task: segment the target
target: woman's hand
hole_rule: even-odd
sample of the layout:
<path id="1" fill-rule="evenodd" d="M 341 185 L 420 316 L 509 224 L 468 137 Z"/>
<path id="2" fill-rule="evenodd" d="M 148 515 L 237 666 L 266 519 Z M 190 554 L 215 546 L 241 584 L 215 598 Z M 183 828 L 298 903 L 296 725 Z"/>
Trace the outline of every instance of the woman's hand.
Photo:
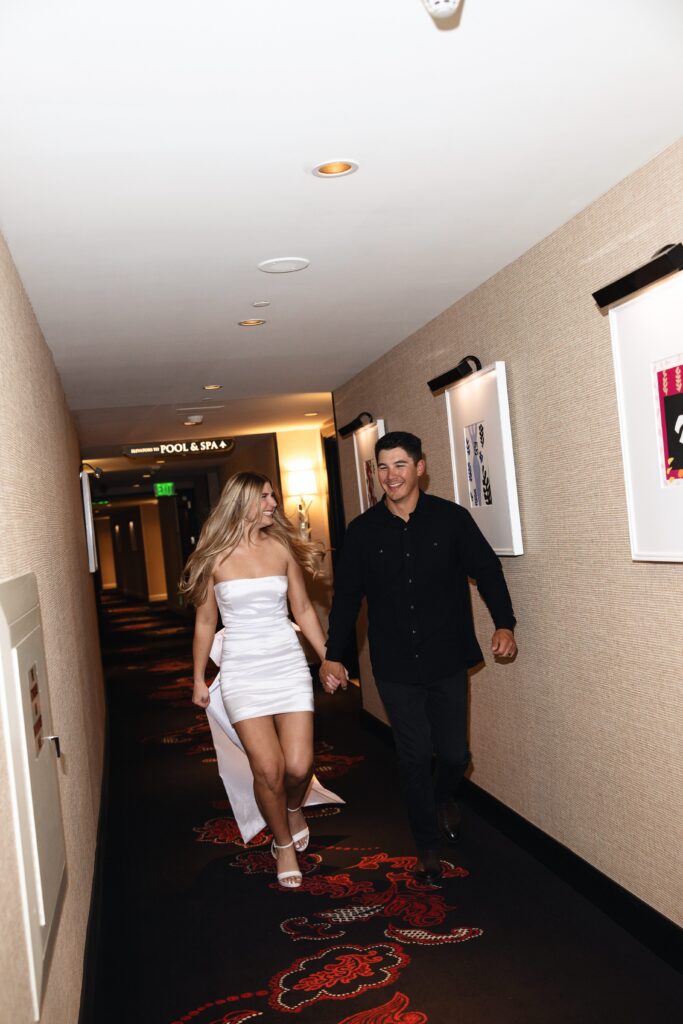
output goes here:
<path id="1" fill-rule="evenodd" d="M 210 700 L 209 688 L 204 681 L 195 681 L 193 687 L 192 702 L 196 705 L 204 709 L 208 707 Z"/>
<path id="2" fill-rule="evenodd" d="M 324 690 L 329 693 L 334 693 L 341 686 L 344 691 L 347 687 L 349 678 L 347 669 L 339 662 L 335 662 L 324 660 L 321 665 L 319 673 L 321 682 Z"/>

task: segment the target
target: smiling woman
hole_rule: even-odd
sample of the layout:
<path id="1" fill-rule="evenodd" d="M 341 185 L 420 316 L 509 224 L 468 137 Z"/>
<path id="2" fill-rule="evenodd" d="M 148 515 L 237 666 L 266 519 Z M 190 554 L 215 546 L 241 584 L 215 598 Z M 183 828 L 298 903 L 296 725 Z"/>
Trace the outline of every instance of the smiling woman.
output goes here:
<path id="1" fill-rule="evenodd" d="M 296 855 L 308 846 L 309 831 L 301 810 L 313 785 L 313 698 L 311 672 L 288 615 L 287 601 L 298 626 L 322 662 L 326 651 L 321 625 L 305 588 L 302 567 L 317 575 L 323 546 L 302 539 L 279 509 L 278 500 L 268 477 L 243 471 L 230 478 L 203 529 L 194 553 L 188 561 L 181 587 L 197 608 L 193 649 L 194 673 L 193 702 L 208 711 L 213 732 L 216 722 L 245 751 L 253 779 L 253 800 L 240 824 L 246 842 L 251 837 L 254 818 L 266 823 L 273 834 L 272 853 L 278 864 L 278 880 L 284 888 L 300 887 L 302 878 Z M 235 801 L 231 779 L 222 774 L 237 818 L 250 793 Z M 210 655 L 220 666 L 219 674 L 209 689 L 204 678 Z M 219 612 L 224 625 L 222 635 L 214 636 Z"/>

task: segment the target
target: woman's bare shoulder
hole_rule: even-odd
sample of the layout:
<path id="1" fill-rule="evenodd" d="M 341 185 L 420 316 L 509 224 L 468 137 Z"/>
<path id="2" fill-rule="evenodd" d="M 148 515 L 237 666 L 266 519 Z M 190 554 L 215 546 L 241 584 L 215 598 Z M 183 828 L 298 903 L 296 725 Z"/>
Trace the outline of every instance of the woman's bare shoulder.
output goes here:
<path id="1" fill-rule="evenodd" d="M 212 581 L 216 581 L 221 574 L 225 572 L 227 566 L 234 554 L 233 550 L 225 552 L 221 552 L 216 558 L 211 568 L 211 573 Z"/>

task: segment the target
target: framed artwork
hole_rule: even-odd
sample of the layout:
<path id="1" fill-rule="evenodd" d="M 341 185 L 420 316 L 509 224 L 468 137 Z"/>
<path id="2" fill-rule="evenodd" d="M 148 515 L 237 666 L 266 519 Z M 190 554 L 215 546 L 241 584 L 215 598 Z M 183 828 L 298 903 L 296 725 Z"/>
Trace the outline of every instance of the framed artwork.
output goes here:
<path id="1" fill-rule="evenodd" d="M 360 503 L 362 513 L 379 502 L 384 495 L 378 479 L 374 448 L 377 440 L 385 434 L 385 427 L 384 420 L 379 419 L 355 431 L 353 435 Z"/>
<path id="2" fill-rule="evenodd" d="M 632 559 L 645 561 L 683 561 L 683 330 L 683 273 L 679 273 L 609 311 Z"/>
<path id="3" fill-rule="evenodd" d="M 498 361 L 450 386 L 445 393 L 449 430 L 455 497 L 456 501 L 468 509 L 496 553 L 500 555 L 521 555 L 523 551 L 506 381 L 505 362 Z"/>

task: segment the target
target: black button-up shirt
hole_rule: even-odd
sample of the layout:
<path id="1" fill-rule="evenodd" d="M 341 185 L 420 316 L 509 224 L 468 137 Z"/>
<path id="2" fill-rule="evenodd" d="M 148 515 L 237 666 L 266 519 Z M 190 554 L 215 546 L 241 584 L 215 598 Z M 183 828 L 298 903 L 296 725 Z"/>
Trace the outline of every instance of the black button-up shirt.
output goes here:
<path id="1" fill-rule="evenodd" d="M 347 531 L 335 575 L 335 593 L 329 621 L 328 660 L 340 661 L 350 638 L 363 596 L 367 596 L 370 653 L 374 675 L 383 681 L 428 683 L 480 662 L 483 656 L 474 631 L 468 577 L 474 578 L 490 612 L 496 628 L 513 629 L 516 621 L 500 561 L 467 510 L 455 503 L 421 492 L 415 509 L 407 522 L 391 513 L 383 501 L 352 521 Z"/>

